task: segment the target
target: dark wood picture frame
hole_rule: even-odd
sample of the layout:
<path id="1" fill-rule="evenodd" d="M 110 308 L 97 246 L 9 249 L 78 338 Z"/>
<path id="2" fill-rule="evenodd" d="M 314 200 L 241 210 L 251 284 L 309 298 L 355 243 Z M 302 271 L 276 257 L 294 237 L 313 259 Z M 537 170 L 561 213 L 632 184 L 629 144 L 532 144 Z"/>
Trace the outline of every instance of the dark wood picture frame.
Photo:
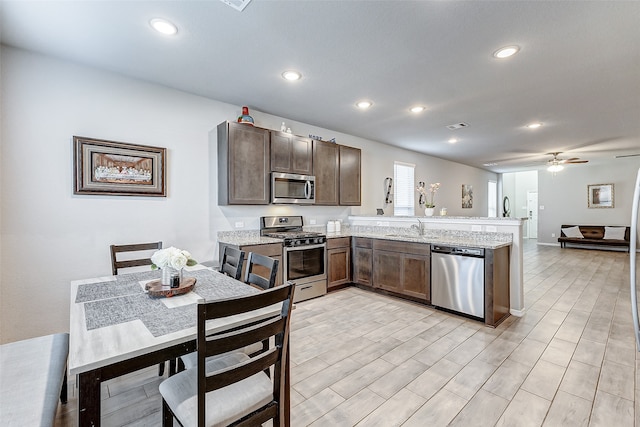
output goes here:
<path id="1" fill-rule="evenodd" d="M 166 197 L 165 162 L 166 148 L 156 147 L 73 136 L 74 150 L 74 194 L 85 195 L 114 195 Z"/>

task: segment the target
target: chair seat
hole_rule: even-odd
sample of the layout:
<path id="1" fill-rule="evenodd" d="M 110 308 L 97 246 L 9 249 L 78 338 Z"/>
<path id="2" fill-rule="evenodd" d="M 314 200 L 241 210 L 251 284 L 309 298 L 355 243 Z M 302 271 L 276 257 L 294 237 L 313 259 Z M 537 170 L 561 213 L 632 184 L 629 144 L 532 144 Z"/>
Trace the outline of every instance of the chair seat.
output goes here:
<path id="1" fill-rule="evenodd" d="M 197 367 L 197 352 L 193 352 L 186 355 L 180 356 L 186 369 L 191 369 Z M 251 355 L 260 351 L 264 349 L 262 343 L 255 343 L 240 350 L 238 350 L 247 355 Z M 213 360 L 217 358 L 226 356 L 234 352 L 226 353 L 216 356 L 212 356 L 206 360 Z"/>
<path id="2" fill-rule="evenodd" d="M 241 381 L 206 394 L 206 426 L 225 426 L 271 402 L 273 398 L 273 386 L 270 379 L 262 371 Z M 187 369 L 167 379 L 160 384 L 159 391 L 182 425 L 186 427 L 197 426 L 197 369 Z M 206 367 L 207 374 L 212 372 L 238 364 L 250 359 L 246 354 L 237 352 L 224 354 L 207 360 Z"/>

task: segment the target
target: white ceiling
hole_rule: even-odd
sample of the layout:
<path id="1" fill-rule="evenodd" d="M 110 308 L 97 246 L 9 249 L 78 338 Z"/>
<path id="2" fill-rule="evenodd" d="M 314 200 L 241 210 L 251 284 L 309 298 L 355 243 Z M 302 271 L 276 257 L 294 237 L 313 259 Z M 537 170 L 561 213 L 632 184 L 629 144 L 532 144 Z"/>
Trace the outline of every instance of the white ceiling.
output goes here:
<path id="1" fill-rule="evenodd" d="M 561 151 L 561 157 L 579 157 L 595 164 L 619 155 L 640 154 L 640 1 L 404 1 L 254 0 L 241 12 L 217 0 L 145 1 L 1 1 L 1 43 L 142 79 L 239 106 L 244 105 L 263 112 L 498 172 L 508 172 L 544 166 L 548 152 Z M 150 29 L 149 19 L 159 17 L 170 19 L 180 28 L 176 37 L 161 36 Z M 518 44 L 522 50 L 511 59 L 495 60 L 491 54 L 501 46 Z M 291 84 L 280 77 L 286 69 L 300 70 L 304 79 Z M 354 104 L 365 97 L 375 103 L 367 112 L 356 109 Z M 427 106 L 426 112 L 416 115 L 407 110 L 416 103 Z M 536 120 L 545 123 L 539 130 L 526 129 L 525 125 Z M 470 126 L 452 131 L 445 126 L 462 121 Z M 460 140 L 455 145 L 447 142 L 452 136 Z"/>

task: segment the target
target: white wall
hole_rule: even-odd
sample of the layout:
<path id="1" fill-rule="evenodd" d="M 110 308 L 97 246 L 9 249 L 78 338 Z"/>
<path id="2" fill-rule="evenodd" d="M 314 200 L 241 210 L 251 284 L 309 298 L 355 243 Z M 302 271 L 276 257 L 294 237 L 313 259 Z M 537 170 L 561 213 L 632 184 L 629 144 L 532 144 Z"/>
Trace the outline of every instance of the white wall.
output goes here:
<path id="1" fill-rule="evenodd" d="M 630 158 L 613 159 L 603 164 L 594 165 L 588 164 L 569 166 L 554 175 L 543 170 L 538 174 L 539 205 L 544 206 L 544 210 L 539 210 L 538 242 L 543 243 L 557 243 L 557 238 L 562 224 L 626 226 L 630 226 L 631 214 L 631 201 L 633 194 L 635 178 L 640 167 L 640 157 L 628 157 Z M 588 208 L 587 197 L 587 186 L 591 184 L 610 184 L 614 184 L 614 208 Z M 553 232 L 557 236 L 551 238 Z"/>
<path id="2" fill-rule="evenodd" d="M 233 228 L 237 221 L 245 222 L 245 228 L 257 229 L 259 216 L 275 214 L 300 214 L 321 224 L 332 218 L 345 218 L 351 214 L 372 214 L 384 203 L 383 181 L 385 176 L 393 176 L 393 160 L 416 163 L 416 177 L 427 182 L 443 182 L 435 201 L 439 207 L 447 207 L 450 215 L 486 216 L 486 181 L 497 178 L 495 174 L 327 130 L 252 111 L 257 125 L 278 129 L 283 119 L 297 135 L 313 134 L 336 139 L 339 143 L 362 148 L 362 207 L 294 207 L 272 206 L 219 207 L 217 203 L 216 168 L 216 147 L 208 143 L 209 132 L 224 120 L 235 119 L 241 107 L 219 102 L 136 80 L 3 46 L 0 54 L 2 98 L 0 170 L 0 343 L 61 331 L 68 331 L 69 280 L 110 274 L 109 244 L 161 240 L 166 244 L 188 249 L 199 262 L 213 259 L 216 252 L 216 232 Z M 167 147 L 167 197 L 73 196 L 72 139 L 73 135 L 163 147 Z M 461 209 L 461 184 L 472 184 L 475 192 L 473 209 Z"/>

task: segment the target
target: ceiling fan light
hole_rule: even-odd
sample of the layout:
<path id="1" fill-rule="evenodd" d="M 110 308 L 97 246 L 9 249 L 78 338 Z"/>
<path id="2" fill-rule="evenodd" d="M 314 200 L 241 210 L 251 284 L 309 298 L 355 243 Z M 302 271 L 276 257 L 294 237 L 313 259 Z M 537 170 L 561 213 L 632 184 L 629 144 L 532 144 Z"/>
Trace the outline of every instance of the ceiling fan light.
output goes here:
<path id="1" fill-rule="evenodd" d="M 559 164 L 551 164 L 547 169 L 547 171 L 555 173 L 558 172 L 562 171 L 564 168 L 565 167 Z"/>
<path id="2" fill-rule="evenodd" d="M 356 103 L 356 106 L 361 109 L 366 109 L 370 108 L 373 104 L 371 101 L 363 100 Z"/>

